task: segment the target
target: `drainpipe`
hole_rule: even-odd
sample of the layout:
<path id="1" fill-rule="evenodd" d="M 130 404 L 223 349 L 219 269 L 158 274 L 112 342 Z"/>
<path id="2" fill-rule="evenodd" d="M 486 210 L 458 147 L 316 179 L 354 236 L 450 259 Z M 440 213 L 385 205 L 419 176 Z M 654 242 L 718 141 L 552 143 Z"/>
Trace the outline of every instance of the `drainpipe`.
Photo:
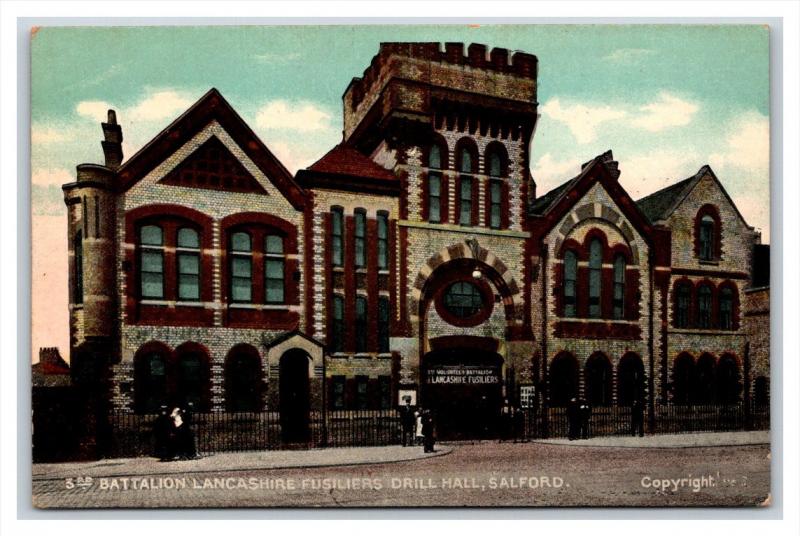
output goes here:
<path id="1" fill-rule="evenodd" d="M 547 283 L 548 259 L 549 256 L 548 247 L 545 243 L 542 248 L 541 262 L 542 267 L 540 271 L 542 279 L 542 313 L 543 317 L 542 330 L 542 369 L 540 394 L 541 398 L 542 424 L 543 436 L 548 438 L 549 434 L 548 398 L 549 390 L 547 387 L 548 371 L 548 341 L 547 337 L 548 325 L 547 296 L 549 290 Z"/>
<path id="2" fill-rule="evenodd" d="M 654 330 L 654 320 L 653 313 L 654 307 L 653 303 L 654 299 L 654 259 L 653 248 L 651 246 L 648 252 L 648 273 L 649 298 L 648 303 L 649 316 L 648 329 L 648 345 L 649 363 L 648 386 L 649 395 L 648 406 L 648 426 L 650 434 L 655 432 L 655 391 L 654 368 L 654 346 L 653 342 Z"/>

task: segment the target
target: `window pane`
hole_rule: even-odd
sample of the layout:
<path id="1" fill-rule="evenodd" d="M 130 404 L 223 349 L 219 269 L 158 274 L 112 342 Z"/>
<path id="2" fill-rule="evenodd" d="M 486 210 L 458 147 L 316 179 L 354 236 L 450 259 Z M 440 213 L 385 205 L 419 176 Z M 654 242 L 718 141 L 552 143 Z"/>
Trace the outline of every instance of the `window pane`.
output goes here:
<path id="1" fill-rule="evenodd" d="M 472 157 L 471 153 L 467 150 L 462 150 L 461 156 L 460 169 L 461 172 L 472 172 Z"/>
<path id="2" fill-rule="evenodd" d="M 490 163 L 489 170 L 490 168 L 489 175 L 496 177 L 501 176 L 501 161 L 500 157 L 496 152 L 492 152 L 490 156 Z"/>
<path id="3" fill-rule="evenodd" d="M 332 210 L 332 233 L 336 235 L 341 235 L 342 231 L 342 225 L 343 215 L 341 210 Z"/>
<path id="4" fill-rule="evenodd" d="M 232 280 L 232 298 L 234 301 L 245 302 L 251 301 L 251 282 L 249 278 L 234 277 Z"/>
<path id="5" fill-rule="evenodd" d="M 266 277 L 270 279 L 278 279 L 283 280 L 284 276 L 284 262 L 280 260 L 271 259 L 266 261 Z"/>
<path id="6" fill-rule="evenodd" d="M 178 270 L 180 274 L 192 274 L 196 275 L 199 274 L 199 256 L 195 254 L 178 254 Z"/>
<path id="7" fill-rule="evenodd" d="M 441 154 L 440 149 L 438 145 L 434 145 L 430 147 L 429 160 L 429 168 L 441 168 Z"/>
<path id="8" fill-rule="evenodd" d="M 152 273 L 146 272 L 141 274 L 141 296 L 147 298 L 163 298 L 163 277 L 161 273 Z"/>
<path id="9" fill-rule="evenodd" d="M 232 250 L 234 251 L 251 252 L 251 240 L 249 234 L 242 232 L 237 232 L 232 234 L 231 244 Z"/>
<path id="10" fill-rule="evenodd" d="M 195 300 L 200 299 L 199 288 L 199 276 L 195 275 L 181 275 L 179 278 L 178 291 L 180 299 Z"/>
<path id="11" fill-rule="evenodd" d="M 163 272 L 163 255 L 159 252 L 143 251 L 141 255 L 142 266 L 142 270 L 148 272 Z"/>
<path id="12" fill-rule="evenodd" d="M 377 216 L 377 231 L 379 239 L 384 239 L 388 238 L 388 215 L 380 211 Z"/>
<path id="13" fill-rule="evenodd" d="M 266 238 L 265 250 L 267 254 L 283 254 L 284 250 L 283 245 L 283 238 L 279 236 L 275 235 L 268 235 Z"/>
<path id="14" fill-rule="evenodd" d="M 462 178 L 460 188 L 460 224 L 465 225 L 471 224 L 472 214 L 472 184 L 470 178 Z"/>
<path id="15" fill-rule="evenodd" d="M 266 301 L 269 303 L 282 303 L 285 301 L 284 286 L 283 280 L 268 279 L 266 283 Z"/>
<path id="16" fill-rule="evenodd" d="M 234 277 L 244 277 L 249 278 L 252 274 L 252 266 L 250 258 L 233 257 L 232 266 L 232 273 Z"/>
<path id="17" fill-rule="evenodd" d="M 140 233 L 140 240 L 141 244 L 158 246 L 163 245 L 163 237 L 161 228 L 153 225 L 146 225 L 141 228 Z"/>
<path id="18" fill-rule="evenodd" d="M 577 265 L 577 259 L 575 253 L 571 251 L 567 251 L 565 255 L 565 279 L 574 281 L 576 279 Z"/>
<path id="19" fill-rule="evenodd" d="M 429 177 L 429 192 L 431 196 L 436 196 L 436 197 L 440 196 L 440 189 L 441 185 L 440 176 L 431 174 Z"/>
<path id="20" fill-rule="evenodd" d="M 199 240 L 199 236 L 197 232 L 193 229 L 184 227 L 178 230 L 178 247 L 191 248 L 200 248 Z"/>
<path id="21" fill-rule="evenodd" d="M 341 266 L 343 262 L 342 241 L 341 236 L 333 236 L 331 245 L 332 249 L 332 261 L 333 265 L 337 266 Z"/>

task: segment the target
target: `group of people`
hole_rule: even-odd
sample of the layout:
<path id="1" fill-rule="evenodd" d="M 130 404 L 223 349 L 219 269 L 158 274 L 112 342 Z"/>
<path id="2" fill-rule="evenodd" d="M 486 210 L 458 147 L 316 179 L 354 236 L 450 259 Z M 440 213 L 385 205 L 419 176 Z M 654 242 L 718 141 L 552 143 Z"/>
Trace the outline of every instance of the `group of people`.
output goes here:
<path id="1" fill-rule="evenodd" d="M 155 447 L 155 455 L 162 461 L 167 461 L 183 459 L 194 459 L 198 458 L 196 438 L 192 425 L 192 412 L 190 407 L 185 409 L 175 406 L 170 412 L 167 406 L 162 406 L 154 425 Z"/>
<path id="2" fill-rule="evenodd" d="M 434 447 L 435 438 L 434 435 L 434 419 L 431 410 L 420 407 L 416 408 L 411 407 L 410 398 L 406 398 L 405 403 L 401 408 L 402 440 L 402 446 L 422 445 L 425 453 L 430 453 L 435 452 Z"/>
<path id="3" fill-rule="evenodd" d="M 566 413 L 568 424 L 568 436 L 569 440 L 582 439 L 588 439 L 590 434 L 591 406 L 583 399 L 572 398 L 567 407 Z"/>

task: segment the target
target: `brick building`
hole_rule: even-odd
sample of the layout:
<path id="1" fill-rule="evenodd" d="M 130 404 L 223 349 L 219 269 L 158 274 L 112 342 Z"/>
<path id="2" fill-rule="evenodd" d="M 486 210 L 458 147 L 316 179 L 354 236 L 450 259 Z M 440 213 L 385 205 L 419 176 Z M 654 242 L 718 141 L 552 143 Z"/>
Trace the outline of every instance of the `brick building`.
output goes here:
<path id="1" fill-rule="evenodd" d="M 322 409 L 390 408 L 404 395 L 436 409 L 445 427 L 463 435 L 495 415 L 504 398 L 557 406 L 582 395 L 595 405 L 629 405 L 638 396 L 654 403 L 711 403 L 741 400 L 760 379 L 744 377 L 749 333 L 742 321 L 757 234 L 745 221 L 709 166 L 668 188 L 635 202 L 617 181 L 621 171 L 610 150 L 588 161 L 558 188 L 539 196 L 530 169 L 530 148 L 537 121 L 537 58 L 530 54 L 457 43 L 384 43 L 366 70 L 345 89 L 343 141 L 314 164 L 292 176 L 214 88 L 123 164 L 121 128 L 112 110 L 103 125 L 105 164 L 79 164 L 76 181 L 63 186 L 69 213 L 70 305 L 73 375 L 106 401 L 101 411 L 153 412 L 161 403 L 191 401 L 203 411 L 278 410 L 290 436 L 303 437 L 310 412 Z M 767 378 L 768 366 L 756 370 Z"/>

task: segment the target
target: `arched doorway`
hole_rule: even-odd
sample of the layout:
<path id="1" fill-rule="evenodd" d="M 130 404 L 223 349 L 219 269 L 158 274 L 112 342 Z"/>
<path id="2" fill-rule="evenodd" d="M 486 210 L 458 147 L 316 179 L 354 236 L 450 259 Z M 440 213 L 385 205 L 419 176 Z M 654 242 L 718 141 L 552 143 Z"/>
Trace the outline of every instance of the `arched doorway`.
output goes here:
<path id="1" fill-rule="evenodd" d="M 672 386 L 673 404 L 691 404 L 694 386 L 696 382 L 696 373 L 694 359 L 692 355 L 687 353 L 681 353 L 675 360 L 673 365 Z"/>
<path id="2" fill-rule="evenodd" d="M 696 382 L 693 397 L 693 402 L 697 404 L 713 404 L 716 399 L 716 359 L 712 354 L 704 353 L 699 358 L 696 365 Z"/>
<path id="3" fill-rule="evenodd" d="M 551 363 L 549 369 L 549 397 L 550 405 L 554 407 L 562 407 L 566 406 L 572 398 L 576 398 L 578 395 L 579 372 L 577 360 L 573 355 L 567 352 L 562 352 L 555 357 Z"/>
<path id="4" fill-rule="evenodd" d="M 423 360 L 421 406 L 432 411 L 436 422 L 437 436 L 441 439 L 493 438 L 498 432 L 497 424 L 502 402 L 502 357 L 489 349 L 476 346 L 464 345 L 463 347 L 439 349 L 428 353 Z"/>
<path id="5" fill-rule="evenodd" d="M 225 361 L 225 394 L 227 410 L 231 412 L 256 412 L 262 410 L 262 383 L 263 379 L 261 358 L 257 350 L 248 344 L 240 344 L 231 349 Z"/>
<path id="6" fill-rule="evenodd" d="M 641 359 L 636 353 L 628 353 L 623 356 L 619 363 L 617 370 L 617 404 L 621 406 L 631 406 L 636 399 L 642 400 L 644 397 L 645 388 L 644 367 Z"/>
<path id="7" fill-rule="evenodd" d="M 592 355 L 587 361 L 585 367 L 585 382 L 586 396 L 588 403 L 592 406 L 607 406 L 611 405 L 612 397 L 612 368 L 609 359 L 603 354 L 598 352 Z"/>
<path id="8" fill-rule="evenodd" d="M 716 392 L 717 402 L 723 404 L 733 404 L 739 401 L 742 388 L 738 362 L 736 358 L 730 354 L 725 354 L 721 356 L 717 365 L 716 376 Z"/>
<path id="9" fill-rule="evenodd" d="M 310 409 L 309 392 L 309 368 L 310 358 L 304 350 L 293 349 L 284 353 L 279 362 L 279 406 L 282 438 L 283 442 L 307 442 L 309 438 L 309 413 Z"/>

